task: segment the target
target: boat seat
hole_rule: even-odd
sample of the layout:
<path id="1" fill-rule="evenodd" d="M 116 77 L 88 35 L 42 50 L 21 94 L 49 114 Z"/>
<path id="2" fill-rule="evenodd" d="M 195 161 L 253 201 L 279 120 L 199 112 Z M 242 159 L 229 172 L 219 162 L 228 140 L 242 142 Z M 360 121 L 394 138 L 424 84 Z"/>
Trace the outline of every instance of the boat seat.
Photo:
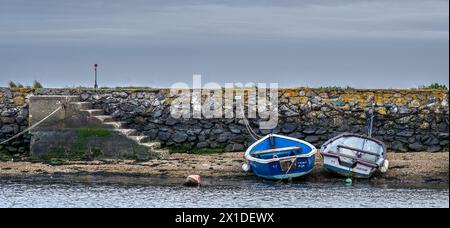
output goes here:
<path id="1" fill-rule="evenodd" d="M 261 155 L 264 155 L 273 154 L 273 156 L 281 157 L 278 154 L 278 153 L 283 152 L 291 152 L 287 155 L 289 156 L 293 156 L 297 155 L 296 152 L 300 153 L 302 150 L 302 148 L 300 147 L 286 147 L 282 148 L 278 148 L 265 150 L 260 151 L 256 151 L 250 154 L 255 157 L 261 157 Z"/>

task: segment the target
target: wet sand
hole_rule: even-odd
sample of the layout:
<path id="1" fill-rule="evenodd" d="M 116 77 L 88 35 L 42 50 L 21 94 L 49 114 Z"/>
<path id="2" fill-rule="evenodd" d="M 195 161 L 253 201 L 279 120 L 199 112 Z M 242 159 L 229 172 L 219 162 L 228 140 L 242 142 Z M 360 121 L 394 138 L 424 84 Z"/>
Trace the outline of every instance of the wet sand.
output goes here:
<path id="1" fill-rule="evenodd" d="M 203 177 L 204 183 L 213 184 L 230 181 L 259 180 L 250 173 L 246 173 L 241 170 L 241 166 L 244 162 L 243 153 L 230 153 L 199 155 L 178 153 L 169 155 L 163 159 L 144 162 L 108 160 L 98 161 L 78 161 L 68 162 L 61 165 L 52 165 L 40 163 L 21 162 L 0 162 L 0 179 L 16 181 L 24 180 L 31 181 L 93 182 L 110 183 L 137 183 L 180 184 L 188 174 L 197 174 Z M 384 185 L 406 187 L 440 187 L 449 188 L 449 153 L 435 153 L 421 152 L 419 153 L 389 153 L 388 158 L 390 165 L 388 172 L 383 174 L 377 174 L 369 180 L 355 180 L 382 186 Z M 317 156 L 315 168 L 310 174 L 294 181 L 319 182 L 334 182 L 343 181 L 343 177 L 327 173 L 322 168 L 322 158 Z"/>

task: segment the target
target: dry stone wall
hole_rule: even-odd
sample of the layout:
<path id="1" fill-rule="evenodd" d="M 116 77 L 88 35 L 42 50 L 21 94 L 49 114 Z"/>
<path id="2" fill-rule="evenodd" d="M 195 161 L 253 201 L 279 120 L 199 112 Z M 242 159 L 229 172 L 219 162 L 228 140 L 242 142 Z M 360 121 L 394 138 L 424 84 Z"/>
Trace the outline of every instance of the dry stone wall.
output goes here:
<path id="1" fill-rule="evenodd" d="M 249 119 L 253 128 L 259 134 L 277 133 L 303 139 L 319 146 L 329 138 L 343 132 L 353 132 L 363 134 L 367 133 L 367 121 L 370 104 L 369 100 L 372 96 L 375 103 L 374 137 L 384 141 L 391 151 L 448 151 L 449 112 L 448 99 L 448 91 L 434 90 L 374 90 L 297 88 L 299 89 L 279 89 L 279 117 L 278 126 L 271 130 L 258 130 L 259 118 Z M 28 126 L 28 98 L 33 95 L 79 95 L 82 101 L 91 101 L 96 109 L 101 109 L 118 120 L 126 122 L 130 128 L 134 128 L 156 140 L 161 141 L 165 146 L 186 148 L 186 150 L 194 148 L 216 148 L 228 151 L 242 151 L 254 141 L 248 133 L 242 120 L 221 118 L 209 119 L 175 119 L 170 116 L 170 106 L 175 97 L 170 96 L 168 89 L 130 90 L 101 90 L 57 89 L 15 89 L 1 88 L 0 93 L 0 140 L 3 140 L 19 132 Z M 5 145 L 0 145 L 0 150 L 12 153 L 26 153 L 29 149 L 30 136 L 26 135 Z"/>

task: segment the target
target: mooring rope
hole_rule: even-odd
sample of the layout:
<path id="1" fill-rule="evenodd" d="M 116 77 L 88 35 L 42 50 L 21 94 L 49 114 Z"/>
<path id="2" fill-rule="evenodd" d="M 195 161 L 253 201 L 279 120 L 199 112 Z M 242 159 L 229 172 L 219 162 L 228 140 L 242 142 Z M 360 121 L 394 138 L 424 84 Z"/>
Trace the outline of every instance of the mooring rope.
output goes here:
<path id="1" fill-rule="evenodd" d="M 62 109 L 63 109 L 64 105 L 62 103 L 59 107 L 47 116 L 33 125 L 31 126 L 19 133 L 4 141 L 0 142 L 0 145 L 4 144 L 10 141 L 19 137 L 29 131 L 35 128 L 42 123 L 55 114 Z"/>
<path id="2" fill-rule="evenodd" d="M 245 116 L 244 112 L 243 114 L 243 120 L 246 128 L 249 134 L 253 139 L 257 141 L 258 140 L 261 138 L 263 137 L 258 134 L 252 129 L 248 120 Z"/>

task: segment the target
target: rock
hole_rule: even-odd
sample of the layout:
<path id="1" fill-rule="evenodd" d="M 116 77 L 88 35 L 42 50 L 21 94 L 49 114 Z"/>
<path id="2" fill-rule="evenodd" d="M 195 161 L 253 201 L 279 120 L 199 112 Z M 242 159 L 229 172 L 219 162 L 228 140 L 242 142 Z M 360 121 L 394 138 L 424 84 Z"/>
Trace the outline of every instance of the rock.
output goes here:
<path id="1" fill-rule="evenodd" d="M 419 127 L 421 129 L 425 129 L 423 130 L 428 129 L 430 128 L 430 124 L 427 122 L 423 122 Z"/>
<path id="2" fill-rule="evenodd" d="M 13 134 L 15 130 L 14 126 L 12 125 L 4 125 L 0 130 L 1 133 L 8 134 Z"/>
<path id="3" fill-rule="evenodd" d="M 150 115 L 150 116 L 154 118 L 158 118 L 162 116 L 162 111 L 160 109 L 156 109 L 152 111 Z"/>
<path id="4" fill-rule="evenodd" d="M 178 143 L 182 143 L 186 141 L 188 137 L 188 135 L 186 133 L 182 132 L 176 132 L 172 135 L 171 139 L 175 142 Z"/>
<path id="5" fill-rule="evenodd" d="M 381 115 L 387 115 L 387 111 L 385 107 L 381 107 L 377 109 L 377 113 Z"/>
<path id="6" fill-rule="evenodd" d="M 406 137 L 410 137 L 414 135 L 414 131 L 403 131 L 399 132 L 396 134 L 397 136 Z"/>
<path id="7" fill-rule="evenodd" d="M 213 127 L 213 124 L 211 122 L 203 121 L 202 124 L 202 128 L 207 129 L 209 129 Z"/>
<path id="8" fill-rule="evenodd" d="M 202 129 L 200 126 L 196 126 L 192 129 L 191 129 L 193 133 L 197 135 L 201 133 Z"/>
<path id="9" fill-rule="evenodd" d="M 408 151 L 408 149 L 405 144 L 398 141 L 394 141 L 391 145 L 391 149 L 395 151 L 406 152 Z"/>
<path id="10" fill-rule="evenodd" d="M 409 107 L 413 108 L 417 108 L 420 107 L 420 102 L 416 100 L 414 100 L 409 103 Z"/>
<path id="11" fill-rule="evenodd" d="M 119 110 L 114 111 L 112 114 L 111 114 L 113 118 L 117 119 L 118 118 L 122 117 L 123 115 L 123 111 Z"/>
<path id="12" fill-rule="evenodd" d="M 232 125 L 229 125 L 229 129 L 232 133 L 236 134 L 240 134 L 241 132 L 241 131 L 238 125 L 234 124 L 230 124 Z"/>
<path id="13" fill-rule="evenodd" d="M 213 129 L 212 132 L 212 133 L 216 134 L 220 134 L 224 132 L 225 131 L 221 128 L 215 128 L 217 129 Z"/>
<path id="14" fill-rule="evenodd" d="M 287 135 L 290 137 L 298 139 L 302 139 L 306 136 L 305 135 L 299 132 L 294 132 L 294 133 Z"/>
<path id="15" fill-rule="evenodd" d="M 435 145 L 439 145 L 440 141 L 439 139 L 431 136 L 429 137 L 428 138 L 428 139 L 423 142 L 426 145 L 430 145 L 428 146 Z"/>
<path id="16" fill-rule="evenodd" d="M 7 109 L 9 110 L 2 111 L 1 114 L 2 117 L 13 117 L 16 113 L 16 111 L 12 109 Z"/>
<path id="17" fill-rule="evenodd" d="M 16 122 L 22 125 L 25 124 L 28 119 L 26 118 L 28 117 L 22 116 L 17 116 L 15 120 Z"/>
<path id="18" fill-rule="evenodd" d="M 199 148 L 205 148 L 209 146 L 207 142 L 201 142 L 197 144 L 196 147 Z"/>
<path id="19" fill-rule="evenodd" d="M 134 111 L 135 107 L 131 103 L 127 102 L 123 102 L 119 104 L 119 108 L 124 111 L 126 112 L 130 112 Z"/>
<path id="20" fill-rule="evenodd" d="M 449 133 L 439 133 L 438 138 L 441 140 L 448 140 L 449 138 Z"/>
<path id="21" fill-rule="evenodd" d="M 325 128 L 320 128 L 315 132 L 317 135 L 321 135 L 326 133 L 329 131 Z"/>
<path id="22" fill-rule="evenodd" d="M 16 122 L 16 119 L 12 117 L 0 117 L 0 121 L 4 124 L 12 124 Z"/>
<path id="23" fill-rule="evenodd" d="M 384 141 L 389 142 L 393 142 L 394 140 L 394 136 L 390 135 L 384 135 L 383 138 Z"/>
<path id="24" fill-rule="evenodd" d="M 138 124 L 139 125 L 144 125 L 146 124 L 146 120 L 145 118 L 141 116 L 138 116 L 134 118 L 134 123 Z"/>
<path id="25" fill-rule="evenodd" d="M 313 128 L 311 127 L 309 127 L 305 129 L 304 128 L 303 133 L 308 134 L 313 134 L 317 131 Z"/>
<path id="26" fill-rule="evenodd" d="M 159 130 L 157 129 L 151 129 L 147 131 L 146 130 L 145 135 L 149 136 L 151 140 L 153 140 L 157 138 Z"/>
<path id="27" fill-rule="evenodd" d="M 244 151 L 245 148 L 244 145 L 240 144 L 233 143 L 235 144 L 229 144 L 225 147 L 225 151 L 228 152 L 240 151 Z"/>
<path id="28" fill-rule="evenodd" d="M 321 98 L 319 97 L 315 97 L 311 99 L 311 103 L 314 104 L 320 104 L 321 102 Z"/>
<path id="29" fill-rule="evenodd" d="M 216 141 L 220 143 L 224 143 L 230 140 L 231 139 L 231 135 L 228 133 L 222 133 L 224 134 L 220 134 L 216 140 Z"/>
<path id="30" fill-rule="evenodd" d="M 320 93 L 319 92 L 319 97 L 322 98 L 328 98 L 328 94 L 324 92 Z"/>
<path id="31" fill-rule="evenodd" d="M 188 137 L 188 141 L 191 142 L 193 142 L 197 140 L 197 136 L 196 135 L 192 135 Z"/>
<path id="32" fill-rule="evenodd" d="M 433 152 L 431 153 L 436 152 L 440 152 L 442 150 L 441 146 L 437 145 L 432 145 L 434 146 L 429 146 L 426 151 L 429 152 Z"/>
<path id="33" fill-rule="evenodd" d="M 82 93 L 80 96 L 81 100 L 84 101 L 88 100 L 90 96 L 88 93 Z"/>
<path id="34" fill-rule="evenodd" d="M 426 150 L 427 148 L 427 147 L 421 144 L 416 142 L 417 143 L 409 144 L 408 146 L 412 151 L 421 152 Z"/>
<path id="35" fill-rule="evenodd" d="M 284 115 L 288 117 L 298 116 L 300 114 L 298 113 L 290 110 L 284 113 Z"/>
<path id="36" fill-rule="evenodd" d="M 165 124 L 169 126 L 172 126 L 180 122 L 179 121 L 179 120 L 175 118 L 171 117 L 170 117 L 166 119 Z"/>
<path id="37" fill-rule="evenodd" d="M 313 143 L 317 143 L 319 141 L 319 137 L 317 136 L 311 135 L 309 136 L 308 136 L 304 139 L 306 142 Z"/>
<path id="38" fill-rule="evenodd" d="M 294 132 L 297 128 L 297 124 L 293 123 L 286 123 L 281 126 L 281 132 L 284 133 L 288 134 Z"/>
<path id="39" fill-rule="evenodd" d="M 408 114 L 412 113 L 412 110 L 407 107 L 403 106 L 399 106 L 401 107 L 398 107 L 398 112 L 401 114 Z"/>
<path id="40" fill-rule="evenodd" d="M 128 94 L 125 92 L 113 92 L 112 96 L 113 94 L 113 97 L 125 98 L 128 98 Z"/>
<path id="41" fill-rule="evenodd" d="M 408 116 L 400 118 L 394 121 L 397 123 L 400 124 L 406 124 L 410 122 L 411 122 L 412 116 Z"/>
<path id="42" fill-rule="evenodd" d="M 160 131 L 158 134 L 158 139 L 162 141 L 167 141 L 171 136 L 172 135 L 168 132 L 166 132 Z"/>

